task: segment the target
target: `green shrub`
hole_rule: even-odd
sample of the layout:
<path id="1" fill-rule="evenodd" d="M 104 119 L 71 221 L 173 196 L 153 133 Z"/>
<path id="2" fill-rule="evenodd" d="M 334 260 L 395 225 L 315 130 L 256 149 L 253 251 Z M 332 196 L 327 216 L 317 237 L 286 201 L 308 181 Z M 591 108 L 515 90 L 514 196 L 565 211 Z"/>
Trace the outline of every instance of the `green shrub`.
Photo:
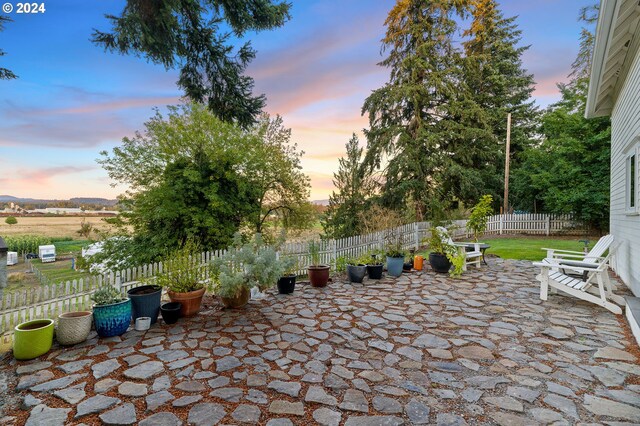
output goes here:
<path id="1" fill-rule="evenodd" d="M 97 306 L 107 305 L 117 303 L 123 301 L 127 299 L 122 293 L 121 291 L 111 286 L 105 286 L 95 291 L 91 298 L 91 299 L 95 304 Z"/>
<path id="2" fill-rule="evenodd" d="M 13 225 L 18 223 L 18 220 L 13 216 L 9 216 L 5 219 L 5 223 L 9 225 Z"/>
<path id="3" fill-rule="evenodd" d="M 483 195 L 480 200 L 472 209 L 472 211 L 466 225 L 467 230 L 473 233 L 475 241 L 476 243 L 478 241 L 478 237 L 485 232 L 488 220 L 494 211 L 491 206 L 493 199 L 491 195 Z"/>
<path id="4" fill-rule="evenodd" d="M 184 293 L 198 290 L 204 287 L 206 267 L 202 265 L 199 256 L 199 249 L 197 245 L 191 241 L 188 241 L 183 248 L 173 251 L 163 263 L 163 271 L 149 280 L 156 284 L 178 293 Z"/>

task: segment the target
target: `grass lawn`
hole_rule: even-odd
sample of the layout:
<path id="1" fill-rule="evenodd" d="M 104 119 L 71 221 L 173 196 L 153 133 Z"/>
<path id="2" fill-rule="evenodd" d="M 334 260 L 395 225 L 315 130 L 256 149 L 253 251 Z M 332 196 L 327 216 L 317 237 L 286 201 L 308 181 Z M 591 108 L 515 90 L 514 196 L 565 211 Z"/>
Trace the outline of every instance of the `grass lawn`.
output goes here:
<path id="1" fill-rule="evenodd" d="M 56 283 L 77 280 L 90 277 L 90 274 L 85 272 L 77 271 L 71 269 L 72 261 L 70 260 L 56 260 L 55 262 L 47 263 L 43 263 L 38 259 L 33 259 L 33 266 L 39 270 L 47 279 L 50 283 Z"/>
<path id="2" fill-rule="evenodd" d="M 56 241 L 53 243 L 56 248 L 56 253 L 58 254 L 79 253 L 85 246 L 89 245 L 93 242 L 89 240 L 72 240 L 70 241 Z"/>
<path id="3" fill-rule="evenodd" d="M 502 258 L 538 261 L 543 259 L 547 253 L 541 248 L 552 248 L 566 250 L 583 251 L 584 247 L 583 243 L 578 241 L 584 237 L 575 236 L 571 238 L 561 239 L 545 237 L 520 237 L 484 238 L 480 241 L 491 246 L 486 252 L 487 255 L 496 255 Z M 590 238 L 589 248 L 597 242 L 597 238 Z"/>

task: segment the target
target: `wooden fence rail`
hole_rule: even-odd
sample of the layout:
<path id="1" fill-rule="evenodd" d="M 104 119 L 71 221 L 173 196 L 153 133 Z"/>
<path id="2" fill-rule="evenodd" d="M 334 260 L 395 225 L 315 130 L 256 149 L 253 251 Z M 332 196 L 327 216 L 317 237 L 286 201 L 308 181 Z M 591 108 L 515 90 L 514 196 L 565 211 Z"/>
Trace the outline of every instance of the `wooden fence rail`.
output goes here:
<path id="1" fill-rule="evenodd" d="M 31 319 L 44 318 L 55 318 L 61 313 L 69 311 L 90 310 L 92 304 L 90 297 L 95 290 L 104 285 L 112 285 L 124 292 L 142 281 L 151 279 L 163 270 L 163 262 L 157 262 L 150 264 L 63 283 L 53 283 L 4 293 L 0 299 L 0 335 L 5 343 L 9 341 L 17 324 Z M 419 248 L 430 235 L 431 222 L 418 222 L 369 234 L 334 240 L 322 240 L 320 254 L 322 263 L 330 265 L 334 271 L 340 258 L 358 257 L 372 250 L 383 250 L 389 241 L 399 241 L 404 249 Z M 486 233 L 491 234 L 515 233 L 538 234 L 581 234 L 585 232 L 585 227 L 568 216 L 554 216 L 539 214 L 493 215 L 489 220 Z M 297 275 L 306 275 L 306 267 L 310 264 L 309 242 L 291 242 L 283 245 L 279 251 L 279 255 L 292 257 L 297 260 Z M 211 260 L 224 254 L 224 250 L 203 252 L 196 261 L 202 266 L 207 265 Z M 466 219 L 452 222 L 454 238 L 467 237 Z M 206 267 L 203 271 L 203 277 L 208 278 Z"/>

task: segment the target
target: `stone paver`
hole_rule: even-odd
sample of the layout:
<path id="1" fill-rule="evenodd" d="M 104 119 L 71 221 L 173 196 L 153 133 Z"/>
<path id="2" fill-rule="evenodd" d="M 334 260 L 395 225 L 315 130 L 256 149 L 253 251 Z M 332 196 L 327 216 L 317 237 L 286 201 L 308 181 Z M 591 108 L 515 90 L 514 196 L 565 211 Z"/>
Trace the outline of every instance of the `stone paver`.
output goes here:
<path id="1" fill-rule="evenodd" d="M 73 423 L 163 425 L 267 424 L 271 426 L 301 424 L 341 425 L 368 425 L 433 424 L 437 425 L 640 424 L 640 366 L 631 342 L 620 325 L 620 318 L 599 307 L 554 293 L 544 303 L 538 298 L 537 270 L 528 262 L 490 259 L 490 265 L 468 271 L 458 280 L 425 270 L 355 286 L 337 279 L 323 290 L 300 284 L 292 295 L 284 297 L 269 291 L 266 298 L 251 301 L 244 310 L 220 310 L 211 299 L 199 315 L 170 326 L 160 321 L 146 332 L 129 331 L 122 336 L 106 339 L 92 338 L 81 347 L 55 348 L 47 355 L 30 362 L 11 361 L 0 366 L 0 373 L 4 375 L 9 418 L 23 411 L 26 424 L 53 426 Z"/>

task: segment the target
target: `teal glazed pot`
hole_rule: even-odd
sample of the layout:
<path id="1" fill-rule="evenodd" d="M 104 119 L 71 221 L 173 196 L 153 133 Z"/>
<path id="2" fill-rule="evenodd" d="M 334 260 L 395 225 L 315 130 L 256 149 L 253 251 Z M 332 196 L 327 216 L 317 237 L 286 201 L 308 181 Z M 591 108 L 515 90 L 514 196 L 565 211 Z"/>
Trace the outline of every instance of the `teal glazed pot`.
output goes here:
<path id="1" fill-rule="evenodd" d="M 93 310 L 94 323 L 96 331 L 100 337 L 106 337 L 119 336 L 126 332 L 131 322 L 132 314 L 131 299 L 113 304 L 107 305 L 94 305 Z"/>

